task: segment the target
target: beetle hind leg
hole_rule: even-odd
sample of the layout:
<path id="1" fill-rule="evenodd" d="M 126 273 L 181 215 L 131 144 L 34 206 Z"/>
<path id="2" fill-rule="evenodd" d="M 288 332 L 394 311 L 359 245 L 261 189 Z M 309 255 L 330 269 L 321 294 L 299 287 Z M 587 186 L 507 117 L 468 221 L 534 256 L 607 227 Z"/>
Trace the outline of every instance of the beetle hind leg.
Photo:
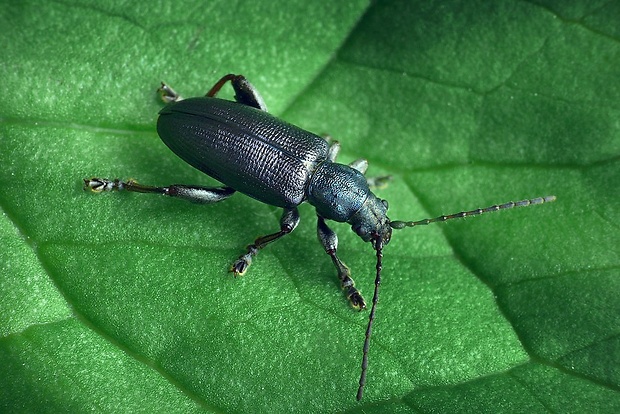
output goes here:
<path id="1" fill-rule="evenodd" d="M 232 265 L 230 270 L 235 276 L 242 276 L 247 270 L 251 264 L 253 259 L 258 253 L 260 249 L 280 238 L 292 232 L 297 226 L 300 220 L 299 212 L 295 207 L 291 209 L 285 209 L 280 221 L 280 232 L 275 233 L 260 237 L 255 240 L 253 244 L 247 246 L 247 253 L 239 257 Z"/>
<path id="2" fill-rule="evenodd" d="M 139 184 L 134 180 L 122 181 L 118 179 L 113 180 L 102 178 L 91 178 L 89 179 L 84 179 L 84 190 L 88 189 L 97 193 L 107 191 L 124 191 L 159 194 L 182 199 L 201 204 L 209 204 L 221 201 L 231 196 L 236 191 L 230 187 L 209 187 L 175 184 L 165 187 L 150 186 Z"/>
<path id="3" fill-rule="evenodd" d="M 352 306 L 360 311 L 366 308 L 366 304 L 364 299 L 359 291 L 355 286 L 355 284 L 351 276 L 349 268 L 341 261 L 337 255 L 338 238 L 334 231 L 327 226 L 323 217 L 317 215 L 317 232 L 318 238 L 325 250 L 330 256 L 338 272 L 338 276 L 341 282 L 341 286 Z"/>
<path id="4" fill-rule="evenodd" d="M 220 79 L 206 94 L 207 97 L 215 97 L 226 82 L 230 81 L 235 93 L 235 100 L 240 103 L 267 112 L 267 107 L 262 97 L 253 85 L 242 75 L 228 74 Z"/>

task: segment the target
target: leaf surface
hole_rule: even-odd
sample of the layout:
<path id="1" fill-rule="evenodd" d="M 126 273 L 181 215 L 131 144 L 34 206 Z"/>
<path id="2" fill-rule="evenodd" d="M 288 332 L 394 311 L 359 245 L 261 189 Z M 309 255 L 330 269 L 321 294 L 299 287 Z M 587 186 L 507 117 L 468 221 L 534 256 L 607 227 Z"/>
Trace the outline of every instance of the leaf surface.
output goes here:
<path id="1" fill-rule="evenodd" d="M 129 5 L 122 2 L 9 3 L 0 17 L 5 48 L 0 70 L 6 92 L 0 105 L 0 264 L 0 412 L 102 411 L 107 412 L 514 412 L 616 412 L 620 409 L 619 268 L 620 51 L 617 22 L 620 10 L 614 2 L 505 1 L 433 2 L 393 0 L 372 3 L 228 2 Z M 302 222 L 293 234 L 262 251 L 245 277 L 234 279 L 226 272 L 230 264 L 255 237 L 277 231 L 280 211 L 239 194 L 211 207 L 140 194 L 88 194 L 81 190 L 82 177 L 135 178 L 146 184 L 217 184 L 175 157 L 156 136 L 155 124 L 160 104 L 154 91 L 163 79 L 185 96 L 201 96 L 225 73 L 242 73 L 259 89 L 272 113 L 318 134 L 328 133 L 342 143 L 341 163 L 364 157 L 370 161 L 369 175 L 393 175 L 388 187 L 375 192 L 390 203 L 390 219 L 416 220 L 534 196 L 557 195 L 556 203 L 396 232 L 385 250 L 382 289 L 370 354 L 370 368 L 364 401 L 355 402 L 367 312 L 353 313 L 340 291 L 334 267 L 316 240 L 314 210 L 306 204 L 301 207 Z M 374 252 L 343 224 L 333 224 L 340 238 L 339 253 L 368 300 L 373 288 Z"/>

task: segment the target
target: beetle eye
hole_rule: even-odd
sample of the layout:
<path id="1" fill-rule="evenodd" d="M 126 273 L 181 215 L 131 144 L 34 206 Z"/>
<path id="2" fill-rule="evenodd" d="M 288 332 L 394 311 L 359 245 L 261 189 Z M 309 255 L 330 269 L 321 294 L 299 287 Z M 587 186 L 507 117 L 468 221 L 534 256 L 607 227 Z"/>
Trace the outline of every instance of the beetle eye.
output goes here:
<path id="1" fill-rule="evenodd" d="M 382 199 L 381 201 L 385 207 L 387 211 L 388 208 L 389 210 L 388 201 L 383 199 Z"/>

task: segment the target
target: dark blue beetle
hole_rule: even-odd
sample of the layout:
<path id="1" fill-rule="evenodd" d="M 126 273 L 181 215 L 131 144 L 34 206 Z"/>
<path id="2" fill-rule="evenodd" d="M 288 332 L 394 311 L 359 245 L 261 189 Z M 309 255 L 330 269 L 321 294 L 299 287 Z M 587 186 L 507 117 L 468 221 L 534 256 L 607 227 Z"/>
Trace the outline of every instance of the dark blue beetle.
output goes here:
<path id="1" fill-rule="evenodd" d="M 382 248 L 389 243 L 393 229 L 400 229 L 515 207 L 554 201 L 552 196 L 507 203 L 460 213 L 412 222 L 390 221 L 387 215 L 388 203 L 373 194 L 364 175 L 369 163 L 361 159 L 347 165 L 335 163 L 340 146 L 336 141 L 330 145 L 322 138 L 270 115 L 260 95 L 243 76 L 230 74 L 220 79 L 204 97 L 183 99 L 163 82 L 160 90 L 163 100 L 170 103 L 161 110 L 157 125 L 158 134 L 165 144 L 178 156 L 194 167 L 223 183 L 223 187 L 190 186 L 177 184 L 166 187 L 145 186 L 131 180 L 127 181 L 93 178 L 84 180 L 85 187 L 97 192 L 119 190 L 148 193 L 156 193 L 200 203 L 212 203 L 222 201 L 238 191 L 267 204 L 283 208 L 279 232 L 260 237 L 247 247 L 247 252 L 234 262 L 231 269 L 235 276 L 244 274 L 258 251 L 270 243 L 293 231 L 299 223 L 298 205 L 306 201 L 315 207 L 318 219 L 317 230 L 319 240 L 336 267 L 343 290 L 353 306 L 361 311 L 367 305 L 351 278 L 349 269 L 337 256 L 338 237 L 327 225 L 325 220 L 350 223 L 353 231 L 366 242 L 371 242 L 377 256 L 375 288 L 363 349 L 362 369 L 357 396 L 358 401 L 362 398 L 367 373 L 369 344 L 378 296 L 382 264 Z M 234 88 L 236 102 L 214 98 L 228 80 Z"/>

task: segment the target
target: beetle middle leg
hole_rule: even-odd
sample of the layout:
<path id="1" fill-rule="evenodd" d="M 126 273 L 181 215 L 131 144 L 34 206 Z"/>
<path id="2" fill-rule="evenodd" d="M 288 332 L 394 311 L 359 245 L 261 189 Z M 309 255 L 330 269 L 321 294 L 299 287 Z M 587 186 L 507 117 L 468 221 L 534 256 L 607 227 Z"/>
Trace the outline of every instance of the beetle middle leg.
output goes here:
<path id="1" fill-rule="evenodd" d="M 366 177 L 366 180 L 370 188 L 385 188 L 388 182 L 393 178 L 390 174 L 385 176 Z M 358 159 L 348 164 L 350 167 L 360 172 L 365 175 L 366 171 L 368 167 L 368 161 L 365 159 Z"/>
<path id="2" fill-rule="evenodd" d="M 292 208 L 290 209 L 286 209 L 285 208 L 280 220 L 280 231 L 276 233 L 271 234 L 257 238 L 252 245 L 247 246 L 247 253 L 241 256 L 235 261 L 231 267 L 230 272 L 233 272 L 235 277 L 242 275 L 245 273 L 251 264 L 253 257 L 257 255 L 259 250 L 278 239 L 292 232 L 297 226 L 299 224 L 300 218 L 297 208 Z"/>
<path id="3" fill-rule="evenodd" d="M 370 188 L 384 188 L 387 184 L 392 178 L 392 176 L 388 175 L 386 176 L 366 177 L 367 182 Z M 330 144 L 327 157 L 330 161 L 335 162 L 341 147 L 339 141 L 332 141 L 331 136 L 326 136 L 325 139 L 332 144 Z M 360 158 L 348 164 L 348 166 L 360 172 L 365 175 L 368 167 L 368 162 L 366 159 Z"/>
<path id="4" fill-rule="evenodd" d="M 195 203 L 204 204 L 208 204 L 221 201 L 229 197 L 236 192 L 232 187 L 209 187 L 175 184 L 165 187 L 150 186 L 139 184 L 133 180 L 122 181 L 118 179 L 113 180 L 102 178 L 91 178 L 89 179 L 84 179 L 84 189 L 89 189 L 94 192 L 113 191 L 126 191 L 144 193 L 154 193 L 187 200 Z"/>
<path id="5" fill-rule="evenodd" d="M 184 99 L 177 92 L 164 82 L 161 82 L 161 85 L 159 89 L 158 87 L 158 91 L 162 100 L 166 103 L 175 102 L 179 101 Z"/>
<path id="6" fill-rule="evenodd" d="M 338 239 L 334 231 L 327 226 L 323 217 L 317 215 L 317 232 L 318 238 L 325 250 L 330 256 L 338 272 L 338 276 L 341 282 L 341 286 L 352 306 L 359 310 L 365 309 L 366 305 L 365 301 L 358 289 L 356 288 L 349 269 L 339 258 L 337 255 Z"/>

